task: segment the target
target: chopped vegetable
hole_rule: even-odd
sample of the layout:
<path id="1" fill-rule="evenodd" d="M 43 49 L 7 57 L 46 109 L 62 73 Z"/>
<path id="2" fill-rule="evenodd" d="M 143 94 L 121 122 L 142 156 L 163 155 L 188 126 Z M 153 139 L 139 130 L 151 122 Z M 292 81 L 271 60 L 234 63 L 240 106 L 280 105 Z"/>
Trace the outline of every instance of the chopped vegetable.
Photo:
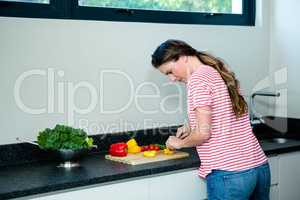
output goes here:
<path id="1" fill-rule="evenodd" d="M 149 150 L 151 150 L 160 151 L 161 149 L 159 145 L 155 144 L 150 144 L 149 146 Z"/>
<path id="2" fill-rule="evenodd" d="M 155 144 L 149 144 L 151 145 L 146 145 L 141 147 L 141 151 L 145 151 L 152 150 L 159 151 L 165 149 L 165 145 Z"/>
<path id="3" fill-rule="evenodd" d="M 147 144 L 146 146 L 142 146 L 141 149 L 141 151 L 148 151 L 149 150 L 149 146 Z"/>
<path id="4" fill-rule="evenodd" d="M 143 154 L 144 157 L 155 157 L 157 152 L 154 150 L 150 150 L 148 151 L 144 151 Z"/>
<path id="5" fill-rule="evenodd" d="M 149 146 L 149 150 L 155 150 L 155 145 L 154 144 L 150 144 Z"/>
<path id="6" fill-rule="evenodd" d="M 154 150 L 159 151 L 160 151 L 160 147 L 159 146 L 155 146 L 154 149 Z"/>
<path id="7" fill-rule="evenodd" d="M 162 150 L 166 148 L 166 145 L 158 144 L 154 144 L 157 146 Z"/>
<path id="8" fill-rule="evenodd" d="M 174 151 L 169 149 L 170 148 L 166 148 L 163 150 L 164 154 L 169 155 L 174 154 Z"/>

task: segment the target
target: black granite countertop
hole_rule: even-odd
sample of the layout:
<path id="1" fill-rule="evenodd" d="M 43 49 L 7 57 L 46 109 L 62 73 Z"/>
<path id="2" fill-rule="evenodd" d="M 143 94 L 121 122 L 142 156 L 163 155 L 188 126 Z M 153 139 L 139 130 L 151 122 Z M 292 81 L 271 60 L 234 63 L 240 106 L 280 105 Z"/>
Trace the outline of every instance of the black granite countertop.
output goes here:
<path id="1" fill-rule="evenodd" d="M 160 162 L 134 166 L 110 161 L 105 159 L 103 154 L 96 153 L 89 155 L 81 160 L 80 167 L 73 168 L 70 170 L 56 167 L 58 163 L 52 162 L 30 163 L 21 165 L 7 166 L 0 167 L 0 200 L 8 199 L 43 193 L 60 190 L 95 184 L 104 183 L 131 178 L 135 178 L 183 169 L 195 168 L 199 167 L 200 163 L 197 153 L 193 148 L 183 150 L 191 153 L 188 158 Z M 268 140 L 261 140 L 260 142 L 264 150 L 267 155 L 284 153 L 294 151 L 300 150 L 300 140 L 289 140 L 283 144 L 274 143 Z"/>
<path id="2" fill-rule="evenodd" d="M 198 156 L 195 150 L 191 149 L 184 149 L 191 154 L 189 157 L 181 159 L 157 162 L 140 165 L 129 165 L 107 160 L 104 158 L 104 154 L 95 153 L 87 156 L 80 161 L 80 167 L 76 167 L 71 169 L 58 168 L 56 162 L 46 162 L 7 166 L 0 167 L 0 200 L 20 197 L 71 188 L 115 181 L 119 181 L 125 179 L 151 175 L 183 169 L 194 168 L 199 167 L 200 163 Z"/>
<path id="3" fill-rule="evenodd" d="M 20 157 L 16 157 L 10 153 L 7 157 L 2 156 L 2 163 L 9 163 L 9 165 L 0 165 L 0 199 L 3 200 L 56 191 L 84 186 L 89 186 L 94 184 L 107 183 L 115 181 L 125 180 L 131 178 L 142 178 L 149 175 L 158 175 L 164 172 L 170 172 L 185 169 L 196 168 L 200 166 L 200 160 L 194 148 L 183 149 L 191 154 L 190 156 L 182 159 L 166 161 L 134 166 L 110 161 L 104 158 L 106 152 L 92 152 L 80 161 L 81 166 L 69 170 L 61 168 L 57 168 L 57 162 L 45 159 L 41 159 L 38 161 L 32 159 L 27 163 L 18 163 L 11 164 L 12 159 L 28 158 L 28 155 L 23 155 Z M 265 127 L 257 127 L 253 129 L 257 136 L 264 151 L 268 155 L 284 153 L 300 150 L 300 142 L 299 137 L 292 137 L 288 134 L 285 135 L 287 139 L 285 143 L 275 143 L 272 138 L 280 136 L 273 130 L 266 129 Z M 169 136 L 161 133 L 156 135 L 152 130 L 150 135 L 144 132 L 143 141 L 147 141 L 147 136 L 153 141 L 164 141 Z M 11 150 L 17 146 L 4 146 L 0 152 L 0 157 L 9 149 Z M 111 143 L 117 141 L 107 136 L 104 142 L 101 139 L 102 145 Z M 32 149 L 30 154 L 39 157 L 39 153 L 36 149 Z M 123 140 L 128 140 L 127 136 L 122 135 L 117 138 L 123 137 Z M 137 138 L 142 134 L 136 134 Z M 18 146 L 21 151 L 23 147 Z"/>

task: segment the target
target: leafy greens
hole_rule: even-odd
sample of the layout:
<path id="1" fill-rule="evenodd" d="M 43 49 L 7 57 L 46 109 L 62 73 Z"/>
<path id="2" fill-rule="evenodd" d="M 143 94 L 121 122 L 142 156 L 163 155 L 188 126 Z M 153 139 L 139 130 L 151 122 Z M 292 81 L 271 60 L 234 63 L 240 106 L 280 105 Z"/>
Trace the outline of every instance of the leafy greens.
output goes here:
<path id="1" fill-rule="evenodd" d="M 38 142 L 40 148 L 47 150 L 70 149 L 74 150 L 86 148 L 89 148 L 93 146 L 93 139 L 89 137 L 87 137 L 87 133 L 83 130 L 81 129 L 77 129 L 67 126 L 57 124 L 54 129 L 47 128 L 43 131 L 39 132 L 38 138 L 37 142 Z"/>

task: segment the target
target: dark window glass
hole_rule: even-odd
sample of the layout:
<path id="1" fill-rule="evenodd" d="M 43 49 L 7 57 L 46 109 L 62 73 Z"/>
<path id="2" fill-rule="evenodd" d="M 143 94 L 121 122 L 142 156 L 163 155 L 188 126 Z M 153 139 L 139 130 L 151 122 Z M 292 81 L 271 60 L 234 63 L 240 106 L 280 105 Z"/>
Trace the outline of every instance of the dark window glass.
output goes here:
<path id="1" fill-rule="evenodd" d="M 49 4 L 50 2 L 50 0 L 3 0 L 1 1 L 13 2 L 17 2 L 30 3 L 34 3 L 45 4 Z"/>
<path id="2" fill-rule="evenodd" d="M 64 6 L 65 0 L 0 0 L 0 16 L 24 17 L 43 18 L 65 18 L 65 13 Z"/>

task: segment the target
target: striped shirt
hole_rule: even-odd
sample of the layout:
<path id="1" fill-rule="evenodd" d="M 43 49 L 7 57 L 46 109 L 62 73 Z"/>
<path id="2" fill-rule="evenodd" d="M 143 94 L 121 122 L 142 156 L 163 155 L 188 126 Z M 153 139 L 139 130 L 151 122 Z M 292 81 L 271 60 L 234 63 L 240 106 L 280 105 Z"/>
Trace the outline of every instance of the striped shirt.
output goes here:
<path id="1" fill-rule="evenodd" d="M 204 178 L 214 169 L 234 171 L 249 169 L 260 165 L 266 162 L 267 159 L 257 140 L 252 131 L 249 121 L 248 113 L 237 119 L 232 109 L 232 105 L 226 85 L 218 72 L 213 68 L 209 66 L 202 66 L 189 77 L 187 84 L 188 102 L 188 114 L 190 126 L 193 129 L 196 125 L 196 114 L 195 109 L 206 106 L 210 106 L 212 110 L 211 133 L 211 137 L 204 143 L 196 147 L 201 163 L 199 170 L 199 176 Z"/>

